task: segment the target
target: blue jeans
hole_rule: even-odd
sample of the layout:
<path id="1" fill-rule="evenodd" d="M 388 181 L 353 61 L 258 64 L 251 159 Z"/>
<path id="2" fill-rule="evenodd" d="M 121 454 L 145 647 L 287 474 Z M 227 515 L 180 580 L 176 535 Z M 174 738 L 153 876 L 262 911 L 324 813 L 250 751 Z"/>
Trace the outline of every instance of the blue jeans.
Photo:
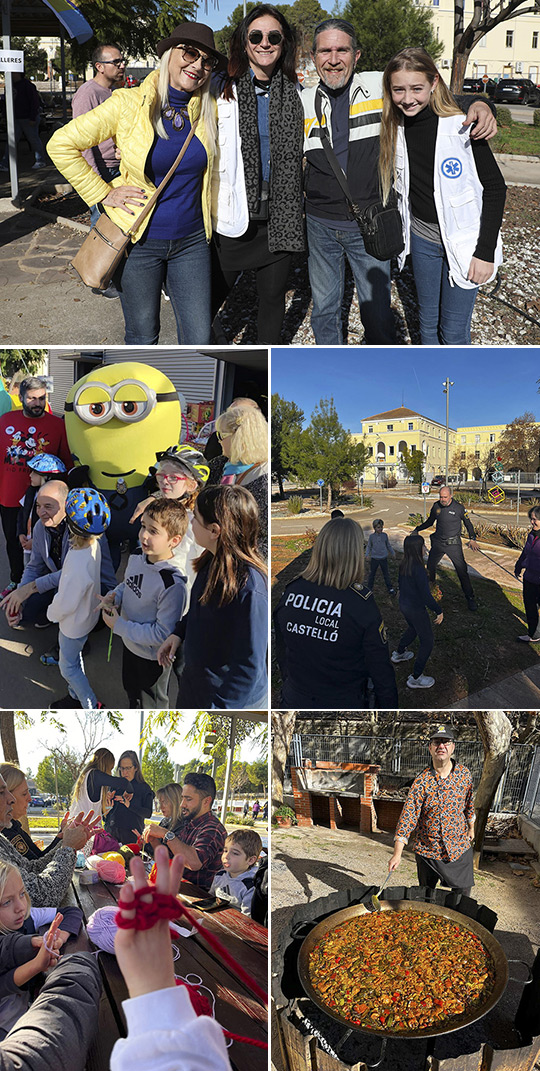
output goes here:
<path id="1" fill-rule="evenodd" d="M 25 136 L 35 157 L 35 163 L 41 163 L 45 162 L 45 150 L 39 134 L 39 125 L 40 121 L 39 116 L 36 120 L 24 119 L 16 119 L 14 132 L 15 136 L 15 144 L 17 145 L 23 135 Z M 2 162 L 2 166 L 9 167 L 9 153 L 7 144 Z"/>
<path id="2" fill-rule="evenodd" d="M 456 285 L 451 285 L 449 278 L 449 266 L 443 246 L 411 233 L 411 254 L 414 277 L 418 299 L 421 339 L 422 345 L 466 345 L 471 343 L 470 330 L 471 320 L 478 289 L 464 289 Z"/>
<path id="3" fill-rule="evenodd" d="M 360 314 L 365 333 L 365 343 L 370 344 L 396 344 L 395 326 L 390 301 L 390 261 L 381 262 L 366 253 L 363 239 L 358 228 L 354 230 L 334 228 L 322 224 L 307 214 L 308 262 L 309 276 L 313 299 L 311 322 L 317 344 L 330 345 L 343 343 L 342 317 L 342 303 L 344 294 L 345 264 L 346 258 L 351 266 L 358 296 Z"/>
<path id="4" fill-rule="evenodd" d="M 83 708 L 89 710 L 96 709 L 97 700 L 85 674 L 82 651 L 89 634 L 79 638 L 72 638 L 65 636 L 60 630 L 59 635 L 59 647 L 60 651 L 59 664 L 60 673 L 68 685 L 68 691 L 70 696 L 79 700 Z"/>
<path id="5" fill-rule="evenodd" d="M 132 246 L 123 269 L 119 283 L 113 279 L 119 290 L 125 321 L 125 343 L 152 345 L 159 342 L 161 292 L 162 284 L 166 283 L 177 324 L 178 343 L 209 344 L 211 329 L 210 306 L 210 250 L 202 228 L 197 233 L 175 240 L 143 238 Z"/>

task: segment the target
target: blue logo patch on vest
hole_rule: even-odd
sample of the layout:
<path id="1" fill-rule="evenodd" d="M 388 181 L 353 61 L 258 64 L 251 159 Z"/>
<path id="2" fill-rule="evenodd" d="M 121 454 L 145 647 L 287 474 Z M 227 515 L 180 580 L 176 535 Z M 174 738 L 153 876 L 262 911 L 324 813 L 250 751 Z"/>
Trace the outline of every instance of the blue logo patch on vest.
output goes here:
<path id="1" fill-rule="evenodd" d="M 462 164 L 460 160 L 456 158 L 446 158 L 441 165 L 441 171 L 444 177 L 450 178 L 452 179 L 460 177 L 462 173 Z"/>

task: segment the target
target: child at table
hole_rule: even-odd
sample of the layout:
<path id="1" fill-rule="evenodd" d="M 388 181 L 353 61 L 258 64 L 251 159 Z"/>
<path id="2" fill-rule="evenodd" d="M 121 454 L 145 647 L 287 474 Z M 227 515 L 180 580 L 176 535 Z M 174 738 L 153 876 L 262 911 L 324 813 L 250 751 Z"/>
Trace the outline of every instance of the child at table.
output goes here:
<path id="1" fill-rule="evenodd" d="M 33 978 L 55 964 L 58 958 L 58 951 L 71 935 L 79 932 L 82 921 L 82 912 L 77 908 L 65 908 L 62 915 L 54 908 L 32 908 L 19 870 L 11 864 L 0 860 L 0 1040 L 4 1037 L 27 1009 L 30 997 L 27 985 Z M 53 922 L 45 938 L 38 935 L 36 927 Z"/>
<path id="2" fill-rule="evenodd" d="M 258 833 L 251 829 L 235 829 L 227 836 L 222 857 L 223 869 L 215 875 L 210 890 L 210 895 L 229 902 L 230 906 L 238 908 L 245 914 L 250 915 L 255 885 L 255 876 L 257 872 L 257 860 L 262 849 L 262 841 Z"/>

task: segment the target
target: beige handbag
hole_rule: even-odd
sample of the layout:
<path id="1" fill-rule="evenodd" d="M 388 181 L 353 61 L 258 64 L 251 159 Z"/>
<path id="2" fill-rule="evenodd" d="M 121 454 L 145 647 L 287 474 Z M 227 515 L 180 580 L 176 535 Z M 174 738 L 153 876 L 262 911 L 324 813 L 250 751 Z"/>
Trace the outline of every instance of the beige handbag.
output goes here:
<path id="1" fill-rule="evenodd" d="M 79 275 L 84 284 L 94 289 L 105 289 L 110 285 L 113 275 L 123 258 L 127 256 L 133 235 L 140 226 L 154 206 L 160 194 L 179 165 L 195 132 L 198 120 L 195 120 L 178 156 L 160 184 L 144 207 L 142 211 L 126 233 L 104 212 L 97 223 L 90 231 L 71 263 Z"/>

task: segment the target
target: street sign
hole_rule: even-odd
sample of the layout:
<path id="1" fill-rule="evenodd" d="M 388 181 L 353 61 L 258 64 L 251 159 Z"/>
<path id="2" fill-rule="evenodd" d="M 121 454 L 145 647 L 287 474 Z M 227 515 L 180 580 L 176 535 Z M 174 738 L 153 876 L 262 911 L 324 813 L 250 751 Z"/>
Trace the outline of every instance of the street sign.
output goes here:
<path id="1" fill-rule="evenodd" d="M 423 483 L 422 484 L 422 493 L 425 494 L 429 494 L 430 490 L 430 484 L 427 482 Z"/>
<path id="2" fill-rule="evenodd" d="M 19 72 L 24 70 L 24 52 L 20 50 L 16 50 L 0 49 L 0 70 L 10 70 Z"/>
<path id="3" fill-rule="evenodd" d="M 496 504 L 500 504 L 504 501 L 505 497 L 505 492 L 500 487 L 491 488 L 488 492 L 488 497 Z"/>
<path id="4" fill-rule="evenodd" d="M 320 478 L 316 480 L 317 486 L 321 487 L 324 486 L 325 481 L 322 479 Z"/>
<path id="5" fill-rule="evenodd" d="M 485 73 L 482 77 L 482 82 L 486 85 L 489 81 L 490 80 L 488 75 L 486 74 Z"/>

